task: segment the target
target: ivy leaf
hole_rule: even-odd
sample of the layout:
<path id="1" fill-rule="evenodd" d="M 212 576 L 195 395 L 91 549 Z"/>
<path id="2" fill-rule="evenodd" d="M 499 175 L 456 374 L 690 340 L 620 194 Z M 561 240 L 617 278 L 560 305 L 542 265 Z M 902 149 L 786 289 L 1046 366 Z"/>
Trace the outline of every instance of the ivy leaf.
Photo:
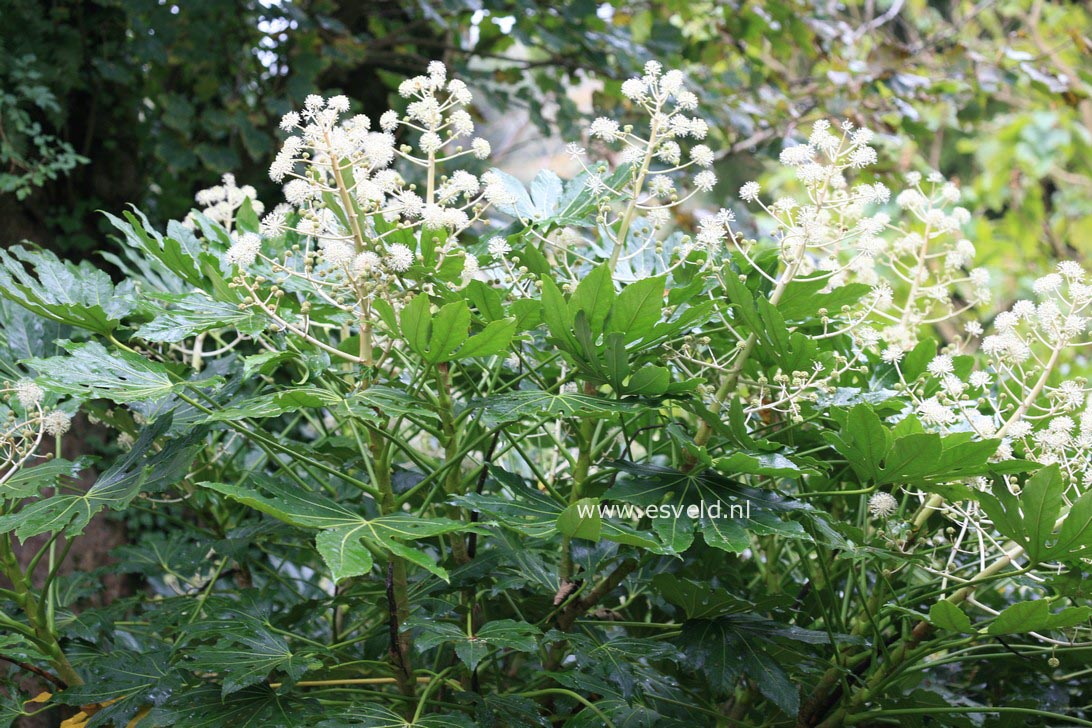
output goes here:
<path id="1" fill-rule="evenodd" d="M 163 397 L 179 389 L 183 383 L 174 380 L 166 366 L 125 350 L 108 350 L 96 341 L 80 343 L 65 342 L 62 345 L 69 355 L 30 360 L 26 363 L 40 374 L 36 379 L 43 387 L 58 394 L 79 397 L 83 399 L 107 399 L 120 404 Z"/>
<path id="2" fill-rule="evenodd" d="M 987 629 L 987 634 L 992 635 L 1017 634 L 1046 631 L 1073 627 L 1087 622 L 1092 615 L 1092 607 L 1067 607 L 1056 613 L 1051 611 L 1049 601 L 1043 599 L 1015 603 L 1005 609 L 992 621 Z"/>
<path id="3" fill-rule="evenodd" d="M 932 624 L 943 629 L 966 633 L 974 632 L 970 618 L 958 606 L 947 600 L 941 599 L 930 607 L 929 620 Z"/>

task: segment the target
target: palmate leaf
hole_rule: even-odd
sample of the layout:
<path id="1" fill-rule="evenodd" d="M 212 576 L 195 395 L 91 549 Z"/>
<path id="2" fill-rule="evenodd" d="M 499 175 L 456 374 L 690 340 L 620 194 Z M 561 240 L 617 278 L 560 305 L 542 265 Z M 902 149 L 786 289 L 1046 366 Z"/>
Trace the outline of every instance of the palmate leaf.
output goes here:
<path id="1" fill-rule="evenodd" d="M 279 388 L 272 392 L 247 398 L 242 405 L 229 407 L 213 412 L 205 418 L 207 422 L 233 421 L 245 418 L 270 418 L 304 409 L 332 407 L 341 403 L 343 399 L 330 391 L 316 387 Z"/>
<path id="2" fill-rule="evenodd" d="M 125 316 L 134 310 L 135 304 L 131 295 L 133 288 L 129 282 L 115 288 L 108 274 L 83 261 L 78 265 L 60 260 L 50 252 L 27 249 L 21 245 L 5 249 L 0 248 L 0 295 L 47 319 L 108 336 Z"/>
<path id="3" fill-rule="evenodd" d="M 337 579 L 364 574 L 371 568 L 372 560 L 369 548 L 384 550 L 406 558 L 446 580 L 447 571 L 434 563 L 429 555 L 404 545 L 402 541 L 426 538 L 458 531 L 475 530 L 470 524 L 443 518 L 424 518 L 405 513 L 396 513 L 372 519 L 368 519 L 318 493 L 301 492 L 298 487 L 286 485 L 265 477 L 255 476 L 250 479 L 258 488 L 206 481 L 198 484 L 291 525 L 321 531 L 316 540 L 316 548 Z"/>
<path id="4" fill-rule="evenodd" d="M 581 519 L 576 508 L 558 502 L 549 495 L 531 487 L 519 477 L 493 466 L 489 470 L 495 480 L 506 485 L 512 494 L 470 494 L 452 497 L 451 502 L 482 514 L 496 520 L 499 526 L 532 537 L 540 538 L 566 532 L 577 537 L 596 540 L 600 538 L 619 543 L 637 546 L 656 553 L 674 553 L 669 546 L 622 522 L 600 518 L 596 509 L 598 499 L 589 499 L 585 505 L 590 505 L 595 513 L 592 517 Z M 590 519 L 595 525 L 586 524 Z"/>
<path id="5" fill-rule="evenodd" d="M 231 634 L 212 646 L 194 647 L 190 653 L 191 660 L 186 663 L 191 669 L 216 673 L 222 685 L 221 694 L 225 696 L 263 681 L 275 672 L 279 680 L 289 684 L 294 683 L 307 672 L 322 666 L 322 662 L 311 652 L 298 653 L 291 649 L 284 637 L 263 629 Z"/>
<path id="6" fill-rule="evenodd" d="M 1019 602 L 1008 607 L 995 617 L 986 630 L 987 634 L 992 635 L 1021 634 L 1031 632 L 1042 632 L 1073 627 L 1087 623 L 1092 615 L 1092 606 L 1067 607 L 1057 612 L 1052 611 L 1050 602 L 1044 598 L 1031 601 Z"/>
<path id="7" fill-rule="evenodd" d="M 493 650 L 509 649 L 520 652 L 531 653 L 536 652 L 541 631 L 531 624 L 510 619 L 502 619 L 488 622 L 480 627 L 476 634 L 470 635 L 453 623 L 422 620 L 412 620 L 405 625 L 416 630 L 415 644 L 424 650 L 446 644 L 451 644 L 459 658 L 471 671 L 476 670 L 481 661 Z"/>
<path id="8" fill-rule="evenodd" d="M 151 725 L 178 728 L 264 728 L 309 725 L 324 713 L 318 702 L 292 693 L 281 693 L 266 686 L 252 686 L 224 696 L 217 685 L 205 684 L 179 692 L 164 704 L 152 710 L 145 719 Z"/>
<path id="9" fill-rule="evenodd" d="M 188 293 L 179 295 L 160 294 L 155 297 L 158 303 L 151 321 L 140 326 L 133 335 L 146 341 L 172 343 L 181 341 L 206 332 L 224 329 L 233 329 L 241 334 L 252 335 L 262 332 L 270 320 L 252 308 L 242 308 L 234 303 L 218 301 L 202 293 Z"/>
<path id="10" fill-rule="evenodd" d="M 55 697 L 58 702 L 71 705 L 99 704 L 103 706 L 90 715 L 85 727 L 126 725 L 142 708 L 160 705 L 184 685 L 181 674 L 169 665 L 170 646 L 163 644 L 158 650 L 142 653 L 125 650 L 115 650 L 97 657 L 92 664 L 92 673 L 83 685 L 68 688 Z"/>
<path id="11" fill-rule="evenodd" d="M 120 350 L 108 350 L 96 341 L 80 343 L 65 342 L 61 343 L 69 355 L 29 360 L 26 364 L 39 373 L 37 380 L 44 388 L 55 393 L 87 399 L 108 399 L 120 404 L 163 397 L 181 388 L 183 383 L 174 378 L 166 366 L 131 352 Z"/>
<path id="12" fill-rule="evenodd" d="M 623 474 L 603 496 L 605 500 L 644 506 L 668 503 L 683 506 L 706 504 L 706 508 L 697 525 L 708 545 L 737 554 L 750 546 L 752 535 L 777 535 L 794 538 L 810 538 L 801 523 L 795 520 L 784 521 L 781 517 L 792 514 L 809 519 L 818 524 L 819 514 L 806 504 L 781 497 L 775 493 L 738 484 L 715 472 L 697 470 L 687 473 L 657 466 L 618 461 L 612 464 Z M 709 507 L 721 503 L 721 517 L 717 518 Z M 731 505 L 740 507 L 733 512 Z"/>
<path id="13" fill-rule="evenodd" d="M 728 619 L 705 620 L 687 620 L 675 644 L 685 657 L 684 662 L 688 668 L 705 677 L 717 695 L 729 695 L 741 673 L 746 673 L 763 695 L 789 716 L 795 716 L 799 708 L 799 692 L 784 671 L 770 655 L 762 644 L 762 638 L 740 630 Z"/>
<path id="14" fill-rule="evenodd" d="M 1048 561 L 1075 561 L 1092 553 L 1092 490 L 1081 494 L 1072 505 L 1056 534 L 1055 527 L 1061 512 L 1066 484 L 1059 466 L 1048 466 L 1041 469 L 1028 479 L 1018 496 L 1012 494 L 1007 484 L 1000 479 L 996 480 L 992 493 L 981 492 L 975 494 L 982 508 L 1000 532 L 1022 546 L 1033 563 Z"/>
<path id="15" fill-rule="evenodd" d="M 959 632 L 971 632 L 973 628 L 970 618 L 955 604 L 945 599 L 941 599 L 930 607 L 929 614 L 929 621 L 934 625 L 941 628 Z"/>
<path id="16" fill-rule="evenodd" d="M 362 703 L 346 709 L 329 709 L 324 713 L 328 717 L 317 724 L 317 728 L 344 728 L 349 725 L 355 728 L 475 728 L 480 725 L 464 714 L 460 713 L 438 714 L 427 714 L 409 721 L 405 716 L 379 704 L 369 703 Z"/>
<path id="17" fill-rule="evenodd" d="M 600 692 L 591 686 L 601 685 L 603 694 L 615 694 L 628 701 L 645 696 L 649 689 L 660 691 L 676 687 L 674 679 L 654 667 L 657 660 L 677 661 L 679 656 L 674 646 L 668 642 L 641 637 L 607 637 L 595 629 L 585 633 L 565 634 L 552 629 L 544 638 L 547 645 L 563 641 L 570 656 L 566 658 L 585 682 L 584 692 Z"/>
<path id="18" fill-rule="evenodd" d="M 995 466 L 989 461 L 1001 443 L 997 440 L 972 440 L 970 433 L 959 433 L 943 436 L 939 434 L 923 432 L 916 419 L 907 418 L 894 428 L 888 427 L 870 406 L 862 403 L 850 409 L 839 432 L 824 432 L 823 436 L 848 462 L 859 477 L 879 485 L 895 484 L 925 486 L 946 483 L 992 473 Z"/>
<path id="19" fill-rule="evenodd" d="M 117 510 L 124 508 L 142 491 L 156 492 L 184 478 L 204 438 L 204 429 L 196 428 L 183 438 L 169 439 L 157 453 L 152 446 L 170 427 L 171 417 L 167 415 L 160 418 L 143 430 L 130 452 L 101 474 L 92 486 L 84 493 L 55 495 L 26 505 L 21 510 L 0 517 L 0 533 L 14 532 L 19 539 L 24 540 L 38 534 L 63 530 L 67 536 L 79 535 L 95 514 L 106 508 Z"/>
<path id="20" fill-rule="evenodd" d="M 442 306 L 435 315 L 431 313 L 431 303 L 427 294 L 419 294 L 402 309 L 400 321 L 402 334 L 410 348 L 430 364 L 454 360 L 497 355 L 506 350 L 516 332 L 516 320 L 512 317 L 489 322 L 482 331 L 470 337 L 468 331 L 471 321 L 470 309 L 465 300 L 458 300 Z"/>
<path id="21" fill-rule="evenodd" d="M 482 410 L 482 422 L 491 429 L 505 423 L 536 419 L 554 419 L 574 417 L 605 417 L 617 414 L 636 414 L 648 409 L 647 405 L 636 402 L 612 400 L 607 398 L 573 393 L 552 393 L 542 390 L 521 390 L 495 395 L 469 403 L 468 407 Z"/>
<path id="22" fill-rule="evenodd" d="M 6 481 L 0 484 L 0 501 L 7 499 L 21 499 L 36 495 L 44 488 L 55 488 L 78 477 L 79 473 L 91 464 L 92 458 L 82 457 L 72 461 L 61 459 L 54 459 L 29 467 L 22 468 Z"/>

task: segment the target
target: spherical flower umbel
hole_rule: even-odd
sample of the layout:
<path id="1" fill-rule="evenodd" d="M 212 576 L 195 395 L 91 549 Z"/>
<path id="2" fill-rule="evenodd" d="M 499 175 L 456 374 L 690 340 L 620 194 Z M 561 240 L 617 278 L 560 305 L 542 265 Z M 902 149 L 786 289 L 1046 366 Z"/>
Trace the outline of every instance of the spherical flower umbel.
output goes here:
<path id="1" fill-rule="evenodd" d="M 46 433 L 52 436 L 61 436 L 68 432 L 71 426 L 71 417 L 65 412 L 61 410 L 54 410 L 43 416 L 42 425 Z"/>
<path id="2" fill-rule="evenodd" d="M 39 385 L 32 380 L 28 379 L 22 379 L 14 383 L 13 388 L 16 398 L 23 407 L 28 410 L 38 405 L 41 401 L 44 395 L 43 391 Z"/>
<path id="3" fill-rule="evenodd" d="M 235 264 L 244 269 L 254 264 L 260 251 L 261 245 L 261 238 L 255 233 L 245 233 L 236 239 L 225 255 L 225 260 L 229 263 Z"/>
<path id="4" fill-rule="evenodd" d="M 898 502 L 896 498 L 889 493 L 880 491 L 872 495 L 868 503 L 868 510 L 872 517 L 881 519 L 885 519 L 895 513 L 898 507 Z"/>
<path id="5" fill-rule="evenodd" d="M 405 272 L 411 267 L 414 261 L 414 256 L 411 250 L 407 246 L 397 243 L 390 246 L 384 259 L 385 265 L 391 270 L 397 272 Z"/>

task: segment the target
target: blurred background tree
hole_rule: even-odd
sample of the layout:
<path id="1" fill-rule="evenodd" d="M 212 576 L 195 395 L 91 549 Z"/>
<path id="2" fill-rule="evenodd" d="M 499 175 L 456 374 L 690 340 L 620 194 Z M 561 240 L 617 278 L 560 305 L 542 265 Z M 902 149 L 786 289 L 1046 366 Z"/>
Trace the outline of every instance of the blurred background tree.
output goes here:
<path id="1" fill-rule="evenodd" d="M 571 121 L 592 92 L 598 113 L 625 116 L 619 83 L 651 58 L 688 71 L 705 90 L 703 108 L 713 129 L 711 146 L 722 149 L 715 203 L 732 203 L 739 183 L 759 175 L 763 159 L 775 157 L 786 137 L 818 117 L 843 117 L 905 141 L 896 150 L 888 172 L 936 169 L 962 183 L 984 263 L 1003 255 L 1019 270 L 1042 269 L 1055 254 L 1081 254 L 1092 230 L 1092 37 L 1092 14 L 1084 2 L 867 0 L 832 3 L 815 0 L 590 2 L 442 0 L 394 1 L 284 0 L 0 0 L 0 244 L 30 239 L 78 257 L 108 245 L 99 209 L 118 210 L 132 202 L 157 221 L 184 216 L 196 193 L 230 171 L 271 202 L 280 195 L 264 173 L 276 142 L 278 117 L 310 93 L 344 93 L 373 117 L 398 101 L 393 85 L 438 57 L 474 81 L 479 112 L 508 143 L 494 146 L 510 155 L 555 155 L 563 168 L 562 140 L 580 137 Z"/>

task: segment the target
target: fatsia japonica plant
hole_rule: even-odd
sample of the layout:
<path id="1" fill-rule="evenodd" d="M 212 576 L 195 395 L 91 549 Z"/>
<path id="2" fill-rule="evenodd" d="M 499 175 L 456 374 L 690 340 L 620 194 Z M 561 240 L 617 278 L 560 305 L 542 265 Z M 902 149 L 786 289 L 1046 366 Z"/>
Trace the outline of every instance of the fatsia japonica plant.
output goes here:
<path id="1" fill-rule="evenodd" d="M 847 123 L 816 122 L 807 137 L 788 141 L 770 192 L 752 181 L 720 207 L 707 119 L 683 74 L 652 63 L 621 87 L 633 117 L 590 121 L 587 140 L 568 149 L 583 171 L 569 181 L 543 170 L 527 186 L 489 163 L 490 143 L 475 136 L 468 88 L 437 63 L 400 86 L 401 105 L 376 117 L 351 113 L 347 97 L 311 97 L 281 122 L 287 139 L 270 168 L 286 199 L 268 210 L 231 176 L 196 197 L 201 209 L 159 231 L 136 211 L 108 217 L 120 234 L 120 253 L 103 255 L 124 280 L 23 244 L 0 252 L 2 389 L 0 656 L 9 666 L 3 721 L 64 705 L 86 726 L 372 726 L 971 725 L 1045 722 L 1088 725 L 1084 682 L 1091 611 L 1082 577 L 1092 551 L 1091 426 L 1083 368 L 1092 289 L 1080 264 L 1066 260 L 1001 313 L 992 310 L 989 272 L 976 266 L 958 186 L 934 173 L 895 178 L 875 170 L 887 140 Z M 103 570 L 140 577 L 132 595 L 94 602 L 101 572 L 64 574 L 62 566 L 92 517 L 122 511 L 133 538 Z M 75 418 L 108 444 L 99 456 L 71 457 Z"/>

